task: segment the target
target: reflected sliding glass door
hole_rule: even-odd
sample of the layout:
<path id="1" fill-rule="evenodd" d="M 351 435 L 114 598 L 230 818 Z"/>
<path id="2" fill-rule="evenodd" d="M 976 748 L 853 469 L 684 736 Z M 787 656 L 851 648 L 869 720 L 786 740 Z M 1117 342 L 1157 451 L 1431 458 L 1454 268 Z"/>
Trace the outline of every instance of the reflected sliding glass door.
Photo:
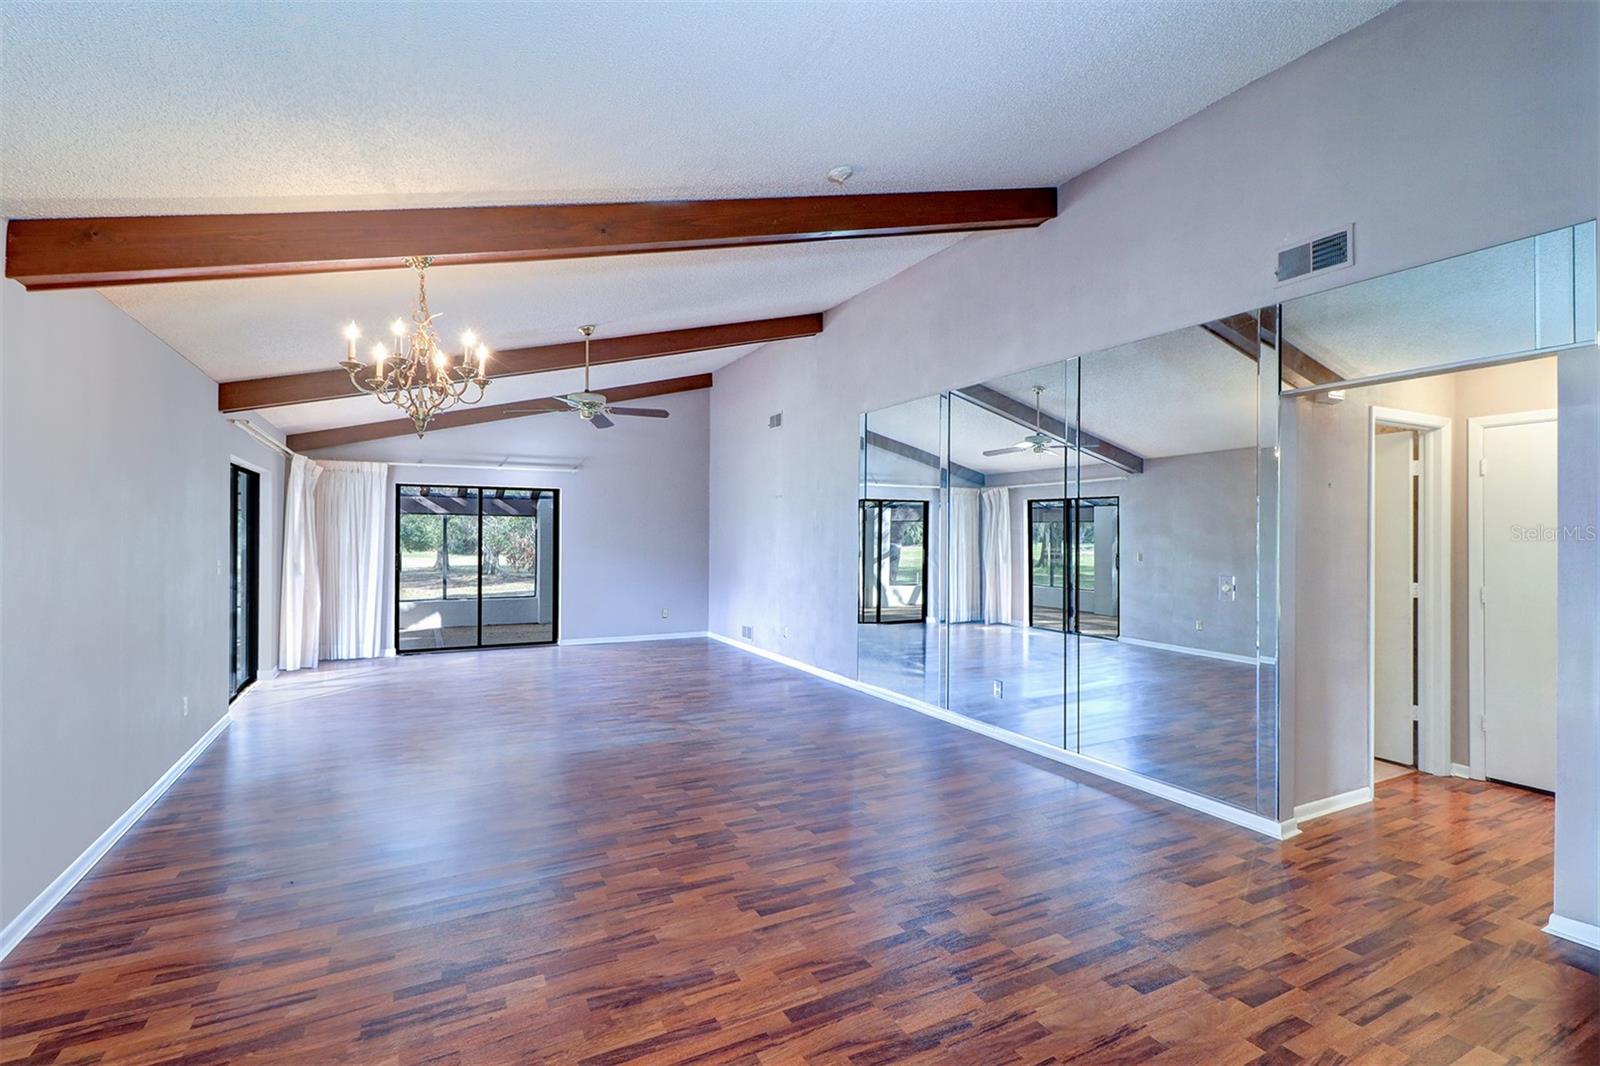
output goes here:
<path id="1" fill-rule="evenodd" d="M 862 500 L 860 506 L 860 622 L 870 624 L 922 622 L 926 619 L 927 591 L 927 503 L 922 501 Z"/>
<path id="2" fill-rule="evenodd" d="M 551 489 L 402 485 L 397 490 L 396 569 L 396 647 L 400 652 L 553 643 L 557 640 L 558 493 Z"/>
<path id="3" fill-rule="evenodd" d="M 1029 501 L 1030 588 L 1029 622 L 1031 626 L 1092 636 L 1114 638 L 1120 634 L 1119 501 L 1115 496 L 1073 499 L 1038 499 Z"/>
<path id="4" fill-rule="evenodd" d="M 231 520 L 230 603 L 230 702 L 256 679 L 258 670 L 259 502 L 260 474 L 234 464 L 230 469 Z"/>

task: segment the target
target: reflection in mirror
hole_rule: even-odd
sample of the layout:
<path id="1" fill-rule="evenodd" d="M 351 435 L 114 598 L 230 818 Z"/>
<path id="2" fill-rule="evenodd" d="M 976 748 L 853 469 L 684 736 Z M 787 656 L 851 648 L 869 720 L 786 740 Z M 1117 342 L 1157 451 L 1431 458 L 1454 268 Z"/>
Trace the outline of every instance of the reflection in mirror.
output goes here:
<path id="1" fill-rule="evenodd" d="M 1595 225 L 1593 221 L 1288 301 L 1283 308 L 1282 359 L 1287 387 L 1308 388 L 1342 382 L 1410 376 L 1419 371 L 1593 342 L 1596 336 Z"/>
<path id="2" fill-rule="evenodd" d="M 1078 633 L 1080 753 L 1182 788 L 1257 810 L 1263 764 L 1258 763 L 1257 602 L 1258 397 L 1256 319 L 1248 314 L 1092 354 L 1081 358 L 1080 415 L 1083 437 L 1095 460 L 1083 464 L 1078 571 L 1093 573 L 1093 591 L 1080 587 Z M 1099 600 L 1102 557 L 1084 544 L 1109 534 L 1116 548 L 1114 615 Z"/>
<path id="3" fill-rule="evenodd" d="M 1067 743 L 1068 678 L 1075 665 L 1069 658 L 1066 631 L 1073 626 L 1073 532 L 1066 516 L 1066 480 L 1077 464 L 1069 443 L 1076 418 L 1075 365 L 1058 363 L 955 391 L 949 399 L 948 446 L 950 460 L 948 645 L 949 709 L 1057 748 Z"/>
<path id="4" fill-rule="evenodd" d="M 937 623 L 939 619 L 941 501 L 941 400 L 936 395 L 863 415 L 861 443 L 861 494 L 859 506 L 858 635 L 858 680 L 933 704 L 940 704 L 941 673 Z"/>

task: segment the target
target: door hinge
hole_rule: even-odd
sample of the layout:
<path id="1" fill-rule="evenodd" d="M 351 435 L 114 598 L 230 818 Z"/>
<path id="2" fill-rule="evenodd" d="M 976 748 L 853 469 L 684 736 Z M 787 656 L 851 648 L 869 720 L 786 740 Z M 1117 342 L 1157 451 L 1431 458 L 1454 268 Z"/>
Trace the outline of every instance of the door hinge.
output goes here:
<path id="1" fill-rule="evenodd" d="M 1479 591 L 1479 597 L 1478 597 L 1480 605 L 1487 605 L 1487 591 L 1486 586 L 1480 586 Z"/>
<path id="2" fill-rule="evenodd" d="M 1410 596 L 1414 599 L 1419 598 L 1420 594 L 1420 583 L 1416 582 L 1412 582 L 1410 585 Z"/>
<path id="3" fill-rule="evenodd" d="M 1420 459 L 1414 459 L 1410 461 L 1409 473 L 1415 476 L 1420 476 L 1423 472 L 1423 465 Z"/>
<path id="4" fill-rule="evenodd" d="M 1486 458 L 1480 458 L 1478 466 L 1478 475 L 1481 477 L 1486 476 L 1487 469 Z"/>

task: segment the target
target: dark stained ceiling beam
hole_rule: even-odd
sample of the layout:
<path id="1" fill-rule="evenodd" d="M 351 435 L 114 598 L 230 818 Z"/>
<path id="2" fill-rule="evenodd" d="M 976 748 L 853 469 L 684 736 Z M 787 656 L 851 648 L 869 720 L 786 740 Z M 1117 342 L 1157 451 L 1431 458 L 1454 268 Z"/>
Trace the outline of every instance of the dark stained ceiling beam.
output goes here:
<path id="1" fill-rule="evenodd" d="M 401 267 L 404 256 L 432 255 L 436 265 L 530 261 L 857 238 L 1031 227 L 1057 216 L 1057 189 L 1041 188 L 741 199 L 360 211 L 11 220 L 7 228 L 5 274 L 31 290 L 316 273 Z"/>
<path id="2" fill-rule="evenodd" d="M 1041 431 L 1098 459 L 1129 473 L 1138 474 L 1143 472 L 1144 459 L 1127 449 L 1101 438 L 1081 427 L 1069 427 L 1060 419 L 1042 411 L 1038 419 Z M 1034 407 L 987 386 L 977 385 L 956 390 L 957 394 L 982 407 L 1032 429 L 1035 423 Z"/>
<path id="3" fill-rule="evenodd" d="M 618 337 L 596 337 L 591 343 L 591 363 L 602 365 L 816 335 L 823 330 L 823 316 L 819 313 Z M 342 368 L 220 383 L 217 404 L 221 412 L 238 412 L 362 395 Z M 510 349 L 494 353 L 490 359 L 491 379 L 582 367 L 584 350 L 582 340 L 534 347 Z"/>
<path id="4" fill-rule="evenodd" d="M 292 451 L 305 452 L 348 444 L 416 434 L 411 419 L 392 419 L 384 421 L 287 435 L 286 444 Z M 571 411 L 553 396 L 490 406 L 477 406 L 449 411 L 434 417 L 428 428 L 430 432 L 530 416 L 536 414 Z M 610 403 L 618 404 L 712 387 L 712 374 L 695 375 L 606 389 L 604 393 Z"/>
<path id="5" fill-rule="evenodd" d="M 938 455 L 899 440 L 869 429 L 865 435 L 865 444 L 887 453 L 897 455 L 937 471 L 941 465 Z M 986 484 L 986 477 L 983 473 L 952 461 L 949 466 L 952 476 L 980 485 Z"/>

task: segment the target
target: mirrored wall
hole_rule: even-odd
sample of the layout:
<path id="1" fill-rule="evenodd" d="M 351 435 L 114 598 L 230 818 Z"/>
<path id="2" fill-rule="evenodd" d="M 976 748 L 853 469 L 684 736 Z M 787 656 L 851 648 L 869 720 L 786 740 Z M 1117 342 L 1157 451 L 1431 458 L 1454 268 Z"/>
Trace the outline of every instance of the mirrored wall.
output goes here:
<path id="1" fill-rule="evenodd" d="M 1303 803 L 1361 788 L 1370 778 L 1367 596 L 1372 400 L 1425 409 L 1425 395 L 1451 388 L 1480 406 L 1512 403 L 1509 376 L 1428 384 L 1431 377 L 1564 351 L 1595 358 L 1595 224 L 1590 222 L 942 393 L 863 415 L 861 446 L 861 548 L 858 676 L 861 681 L 957 713 L 976 723 L 1279 821 Z M 1301 749 L 1320 753 L 1289 795 L 1280 795 L 1280 648 Z M 1434 729 L 1438 761 L 1466 758 L 1466 724 L 1446 708 Z M 1354 434 L 1350 446 L 1321 447 L 1335 421 Z M 1464 441 L 1444 460 L 1458 482 L 1467 451 Z M 1344 556 L 1323 543 L 1352 529 Z M 1465 632 L 1459 601 L 1446 626 Z"/>
<path id="2" fill-rule="evenodd" d="M 952 711 L 982 724 L 1266 815 L 1276 813 L 1276 715 L 1272 675 L 1261 673 L 1258 556 L 1274 557 L 1258 536 L 1260 480 L 1277 479 L 1260 374 L 1263 360 L 1257 316 L 1245 315 L 975 384 L 863 417 L 861 513 L 896 505 L 913 515 L 927 502 L 926 550 L 913 564 L 927 574 L 930 609 L 918 624 L 894 624 L 865 609 L 858 620 L 859 679 Z M 907 568 L 904 549 L 869 529 L 863 518 L 862 605 L 896 595 L 879 574 Z M 1266 385 L 1276 403 L 1276 374 Z"/>

